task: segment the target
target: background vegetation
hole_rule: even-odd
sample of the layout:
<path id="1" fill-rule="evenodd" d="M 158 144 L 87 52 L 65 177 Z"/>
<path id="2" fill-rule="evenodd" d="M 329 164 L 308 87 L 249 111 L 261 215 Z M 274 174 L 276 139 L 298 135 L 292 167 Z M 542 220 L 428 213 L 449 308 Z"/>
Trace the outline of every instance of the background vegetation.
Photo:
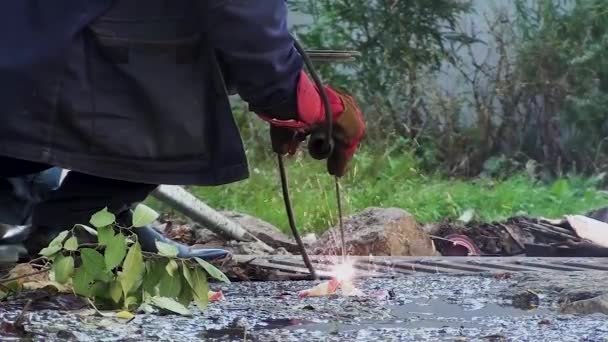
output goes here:
<path id="1" fill-rule="evenodd" d="M 312 16 L 314 24 L 295 28 L 299 38 L 308 47 L 358 50 L 363 56 L 355 63 L 319 66 L 324 81 L 354 93 L 363 107 L 370 130 L 351 173 L 344 183 L 350 212 L 370 206 L 397 206 L 413 212 L 422 222 L 458 217 L 466 209 L 474 209 L 481 220 L 491 220 L 521 213 L 550 216 L 579 212 L 607 204 L 605 172 L 608 166 L 608 127 L 606 111 L 608 98 L 608 4 L 602 0 L 514 0 L 480 11 L 479 3 L 445 0 L 376 1 L 360 0 L 301 0 L 290 2 L 296 11 Z M 286 226 L 274 160 L 270 154 L 266 126 L 237 104 L 238 118 L 250 159 L 252 176 L 250 180 L 225 187 L 196 189 L 197 194 L 213 206 L 238 210 L 259 216 L 281 227 Z M 323 174 L 323 164 L 300 155 L 290 166 L 292 190 L 299 223 L 310 230 L 321 230 L 335 222 L 331 179 Z"/>

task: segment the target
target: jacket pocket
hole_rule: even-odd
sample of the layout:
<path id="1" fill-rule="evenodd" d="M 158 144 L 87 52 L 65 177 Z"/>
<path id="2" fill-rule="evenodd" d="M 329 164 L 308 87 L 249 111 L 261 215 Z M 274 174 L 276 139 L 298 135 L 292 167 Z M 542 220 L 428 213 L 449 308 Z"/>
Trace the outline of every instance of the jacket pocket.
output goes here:
<path id="1" fill-rule="evenodd" d="M 208 90 L 208 58 L 202 37 L 201 18 L 198 1 L 192 0 L 124 0 L 118 0 L 110 10 L 89 26 L 90 46 L 87 56 L 88 73 L 91 77 L 89 86 L 93 92 L 94 110 L 90 116 L 93 139 L 90 153 L 118 157 L 127 157 L 135 159 L 176 160 L 187 158 L 207 158 L 208 148 L 205 143 L 206 118 L 209 99 Z"/>

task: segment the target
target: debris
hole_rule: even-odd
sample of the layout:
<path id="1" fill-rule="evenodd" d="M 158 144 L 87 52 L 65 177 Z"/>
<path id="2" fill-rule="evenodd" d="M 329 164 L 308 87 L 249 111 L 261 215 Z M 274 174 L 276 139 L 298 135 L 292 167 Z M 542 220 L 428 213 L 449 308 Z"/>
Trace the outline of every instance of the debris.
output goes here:
<path id="1" fill-rule="evenodd" d="M 133 319 L 134 317 L 135 319 L 135 315 L 130 312 L 126 311 L 121 311 L 115 314 L 117 315 L 114 315 L 118 318 L 123 319 L 128 321 Z"/>
<path id="2" fill-rule="evenodd" d="M 442 251 L 442 255 L 447 256 L 480 256 L 481 252 L 479 249 L 471 239 L 464 235 L 458 234 L 452 234 L 445 237 L 445 240 L 452 242 L 452 246 L 446 246 Z"/>
<path id="3" fill-rule="evenodd" d="M 313 233 L 309 233 L 305 235 L 302 238 L 303 243 L 308 246 L 314 245 L 317 241 L 317 238 L 315 234 Z"/>
<path id="4" fill-rule="evenodd" d="M 299 248 L 295 241 L 274 226 L 258 218 L 246 214 L 229 211 L 222 212 L 222 214 L 243 227 L 257 238 L 271 247 L 276 249 L 283 248 L 292 253 L 299 253 Z"/>
<path id="5" fill-rule="evenodd" d="M 213 291 L 209 291 L 208 296 L 209 302 L 215 302 L 220 301 L 225 299 L 225 297 L 222 291 L 215 292 Z"/>
<path id="6" fill-rule="evenodd" d="M 579 215 L 575 215 L 571 216 L 566 217 L 568 221 L 578 236 L 582 238 L 590 241 L 599 246 L 608 248 L 608 224 L 591 218 Z"/>
<path id="7" fill-rule="evenodd" d="M 608 315 L 608 295 L 601 295 L 593 298 L 581 300 L 569 303 L 564 304 L 561 308 L 561 312 L 567 314 L 578 314 L 587 315 L 591 314 L 600 313 Z"/>
<path id="8" fill-rule="evenodd" d="M 354 256 L 432 256 L 437 255 L 433 241 L 418 224 L 412 215 L 399 208 L 369 208 L 351 217 L 344 221 L 347 254 Z M 341 255 L 339 228 L 333 228 L 321 236 L 315 245 L 314 254 L 321 255 Z"/>
<path id="9" fill-rule="evenodd" d="M 502 273 L 497 273 L 494 275 L 495 279 L 500 280 L 507 280 L 512 278 L 512 273 L 508 272 L 500 272 Z"/>
<path id="10" fill-rule="evenodd" d="M 540 298 L 538 294 L 531 290 L 528 290 L 523 292 L 516 294 L 512 297 L 512 303 L 513 307 L 518 308 L 524 310 L 529 310 L 536 309 L 540 304 Z"/>
<path id="11" fill-rule="evenodd" d="M 337 290 L 340 285 L 339 281 L 335 279 L 331 279 L 331 280 L 323 282 L 317 285 L 312 288 L 301 291 L 297 294 L 300 298 L 311 297 L 318 297 L 329 296 L 335 294 Z"/>

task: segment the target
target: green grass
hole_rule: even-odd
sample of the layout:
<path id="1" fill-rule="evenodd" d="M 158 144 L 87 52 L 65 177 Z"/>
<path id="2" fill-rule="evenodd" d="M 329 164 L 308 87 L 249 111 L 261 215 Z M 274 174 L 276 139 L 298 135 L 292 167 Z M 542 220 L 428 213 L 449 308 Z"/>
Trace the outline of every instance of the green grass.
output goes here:
<path id="1" fill-rule="evenodd" d="M 592 181 L 578 177 L 566 177 L 549 184 L 538 182 L 524 175 L 516 175 L 501 181 L 489 179 L 464 180 L 446 179 L 436 175 L 425 174 L 417 169 L 415 160 L 408 154 L 391 156 L 360 152 L 351 168 L 351 173 L 341 181 L 344 206 L 347 214 L 369 207 L 397 207 L 405 209 L 423 223 L 440 221 L 446 218 L 458 218 L 465 210 L 474 209 L 477 219 L 487 221 L 504 219 L 517 214 L 526 214 L 535 216 L 556 217 L 566 214 L 582 213 L 595 208 L 608 205 L 608 194 L 596 188 Z M 233 184 L 217 187 L 200 187 L 193 189 L 196 195 L 214 208 L 234 210 L 259 217 L 287 231 L 288 227 L 282 197 L 276 162 L 272 160 L 250 160 L 251 177 L 247 180 Z M 288 161 L 288 174 L 296 221 L 301 231 L 322 231 L 337 222 L 333 179 L 325 171 L 323 163 L 301 155 Z"/>

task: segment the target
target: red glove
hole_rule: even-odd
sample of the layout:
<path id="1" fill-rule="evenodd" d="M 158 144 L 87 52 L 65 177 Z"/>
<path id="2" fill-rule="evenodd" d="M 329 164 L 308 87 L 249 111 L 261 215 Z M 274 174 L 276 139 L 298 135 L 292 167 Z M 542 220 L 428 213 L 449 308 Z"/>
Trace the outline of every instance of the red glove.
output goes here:
<path id="1" fill-rule="evenodd" d="M 313 130 L 324 126 L 326 122 L 325 112 L 321 97 L 317 87 L 302 70 L 298 85 L 297 94 L 298 120 L 283 120 L 271 119 L 261 115 L 259 116 L 271 124 L 271 138 L 274 151 L 283 154 L 289 153 L 293 154 L 299 145 Z M 340 177 L 344 175 L 348 164 L 356 151 L 365 131 L 365 126 L 361 111 L 351 96 L 339 92 L 329 87 L 325 86 L 331 110 L 333 123 L 333 137 L 335 145 L 332 153 L 327 160 L 328 173 Z"/>

